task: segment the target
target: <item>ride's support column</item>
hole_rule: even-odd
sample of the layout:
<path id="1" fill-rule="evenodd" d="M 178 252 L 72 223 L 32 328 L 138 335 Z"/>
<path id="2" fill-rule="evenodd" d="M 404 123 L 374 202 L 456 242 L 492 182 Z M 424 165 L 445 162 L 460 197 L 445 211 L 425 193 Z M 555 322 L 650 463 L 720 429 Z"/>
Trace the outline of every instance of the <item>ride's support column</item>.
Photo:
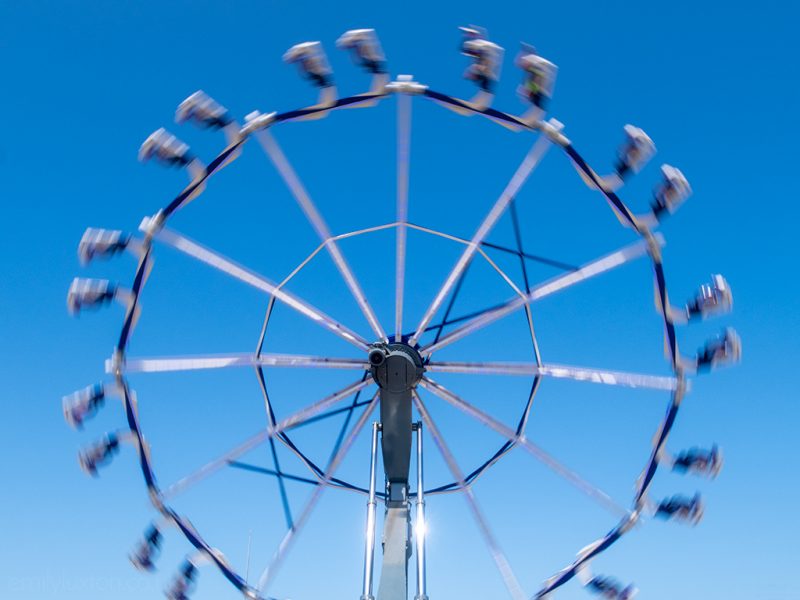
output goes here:
<path id="1" fill-rule="evenodd" d="M 399 506 L 387 505 L 384 522 L 383 533 L 383 555 L 380 582 L 377 594 L 377 600 L 408 600 L 408 562 L 411 553 L 410 538 L 410 520 L 409 505 L 406 503 Z"/>
<path id="2" fill-rule="evenodd" d="M 376 470 L 377 456 L 378 434 L 380 427 L 380 423 L 374 422 L 372 430 L 372 437 L 371 452 L 369 493 L 367 507 L 367 520 L 366 531 L 365 552 L 362 595 L 359 600 L 375 600 L 372 594 L 373 582 L 374 552 L 375 542 L 376 520 L 376 478 L 377 474 Z"/>
<path id="3" fill-rule="evenodd" d="M 426 370 L 417 350 L 402 342 L 385 343 L 379 342 L 370 346 L 368 357 L 372 377 L 379 387 L 381 420 L 381 444 L 386 485 L 386 506 L 382 538 L 383 554 L 380 582 L 376 600 L 408 600 L 408 563 L 412 555 L 409 492 L 409 474 L 413 443 L 412 394 Z"/>
<path id="4" fill-rule="evenodd" d="M 417 490 L 415 506 L 416 510 L 415 532 L 417 584 L 415 600 L 428 600 L 426 593 L 425 537 L 426 533 L 425 507 L 423 473 L 423 455 L 422 422 L 416 422 L 413 427 L 416 432 L 417 452 Z"/>

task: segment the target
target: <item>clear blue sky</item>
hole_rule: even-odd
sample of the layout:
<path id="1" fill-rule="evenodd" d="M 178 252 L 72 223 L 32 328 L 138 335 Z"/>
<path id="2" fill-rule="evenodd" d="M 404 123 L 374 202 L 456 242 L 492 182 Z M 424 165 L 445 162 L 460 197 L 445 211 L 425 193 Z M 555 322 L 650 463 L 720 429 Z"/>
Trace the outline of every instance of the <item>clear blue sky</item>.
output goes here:
<path id="1" fill-rule="evenodd" d="M 78 434 L 61 419 L 60 396 L 99 380 L 123 318 L 119 306 L 70 320 L 63 305 L 67 287 L 76 273 L 128 282 L 135 266 L 130 256 L 80 269 L 74 250 L 87 225 L 132 231 L 181 189 L 184 174 L 136 163 L 137 147 L 153 129 L 167 125 L 207 159 L 222 145 L 221 135 L 170 125 L 175 106 L 200 87 L 242 117 L 252 110 L 284 110 L 310 103 L 314 93 L 279 57 L 293 43 L 318 38 L 327 47 L 343 94 L 359 91 L 366 79 L 333 44 L 349 28 L 373 27 L 379 32 L 393 74 L 410 73 L 438 90 L 466 97 L 473 90 L 460 79 L 466 60 L 457 54 L 458 24 L 481 23 L 507 51 L 497 107 L 520 112 L 512 56 L 523 39 L 561 67 L 551 113 L 565 123 L 567 135 L 598 170 L 607 170 L 625 122 L 644 127 L 660 149 L 655 161 L 622 194 L 642 211 L 661 160 L 684 170 L 696 194 L 663 228 L 668 241 L 665 256 L 672 297 L 682 301 L 712 272 L 725 273 L 735 292 L 735 313 L 679 332 L 687 354 L 727 323 L 735 326 L 744 340 L 744 363 L 696 381 L 670 442 L 671 449 L 718 442 L 726 453 L 726 467 L 715 483 L 661 474 L 653 496 L 702 490 L 707 500 L 706 520 L 696 529 L 650 521 L 597 561 L 594 569 L 638 584 L 644 598 L 797 599 L 794 577 L 798 556 L 795 370 L 798 334 L 795 223 L 796 217 L 798 8 L 786 2 L 433 3 L 185 2 L 6 2 L 1 5 L 0 188 L 6 226 L 0 240 L 0 371 L 3 383 L 0 467 L 0 598 L 157 598 L 189 546 L 170 531 L 156 575 L 135 573 L 124 557 L 152 515 L 130 448 L 94 482 L 80 474 L 75 457 L 79 446 L 124 423 L 115 402 Z M 463 119 L 423 100 L 414 102 L 410 219 L 468 237 L 515 169 L 530 141 L 477 118 Z M 394 106 L 392 100 L 373 110 L 344 111 L 318 123 L 285 125 L 275 133 L 336 233 L 390 221 L 394 210 Z M 532 416 L 531 437 L 626 504 L 668 399 L 661 394 L 545 380 Z M 534 314 L 545 360 L 656 373 L 666 372 L 647 264 L 640 263 L 541 303 Z M 254 144 L 174 221 L 174 227 L 279 280 L 316 245 L 315 237 L 263 153 Z M 615 521 L 528 457 L 515 452 L 482 480 L 475 490 L 528 593 Z M 238 371 L 133 378 L 161 483 L 167 484 L 263 426 L 263 406 L 252 372 Z M 158 256 L 130 354 L 147 355 L 246 351 L 254 347 L 266 302 L 258 293 L 165 249 Z M 630 241 L 599 195 L 587 191 L 563 157 L 552 151 L 517 200 L 528 251 L 579 263 Z M 180 499 L 178 506 L 243 571 L 252 535 L 251 579 L 257 576 L 277 543 L 284 524 L 274 479 L 229 470 Z M 271 591 L 291 598 L 353 598 L 359 595 L 364 504 L 361 496 L 329 492 Z M 430 597 L 443 599 L 504 593 L 460 497 L 430 500 Z M 342 244 L 386 327 L 392 322 L 392 278 L 380 271 L 394 262 L 390 235 Z M 456 257 L 457 248 L 411 235 L 409 260 L 422 267 L 409 280 L 407 321 L 415 320 Z M 324 256 L 291 288 L 366 335 L 370 331 Z M 441 380 L 510 423 L 521 405 L 527 383 L 518 380 L 474 381 L 454 376 Z M 350 349 L 281 309 L 267 345 L 271 351 L 350 354 Z M 282 414 L 352 379 L 352 374 L 275 372 L 270 387 Z M 431 400 L 432 409 L 467 470 L 500 442 L 498 438 Z M 453 357 L 526 358 L 519 315 L 447 355 Z M 466 284 L 462 312 L 504 299 L 509 292 L 482 266 Z M 196 598 L 236 598 L 235 592 L 210 569 L 203 569 Z M 322 462 L 336 426 L 298 433 L 298 440 Z M 362 439 L 342 469 L 351 477 L 366 480 L 367 448 Z M 511 244 L 511 223 L 504 218 L 490 239 Z M 429 443 L 431 484 L 446 477 Z M 270 466 L 265 447 L 245 457 L 251 463 Z M 308 489 L 290 485 L 291 502 L 299 509 Z M 571 584 L 559 597 L 584 599 L 586 592 Z M 531 272 L 537 281 L 555 273 L 540 266 Z M 285 456 L 287 470 L 302 474 L 301 466 Z M 514 261 L 499 259 L 519 281 Z"/>

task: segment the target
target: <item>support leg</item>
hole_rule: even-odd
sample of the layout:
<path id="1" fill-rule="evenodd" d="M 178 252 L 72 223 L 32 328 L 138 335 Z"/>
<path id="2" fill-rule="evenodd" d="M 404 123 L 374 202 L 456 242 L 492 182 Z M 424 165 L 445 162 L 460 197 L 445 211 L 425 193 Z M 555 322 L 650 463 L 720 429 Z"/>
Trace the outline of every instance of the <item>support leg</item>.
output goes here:
<path id="1" fill-rule="evenodd" d="M 363 586 L 361 600 L 375 600 L 372 594 L 373 582 L 374 550 L 375 540 L 376 518 L 376 473 L 377 451 L 379 424 L 373 422 L 371 452 L 370 473 L 369 496 L 367 508 L 367 518 Z"/>
<path id="2" fill-rule="evenodd" d="M 426 533 L 425 504 L 424 496 L 423 467 L 422 422 L 417 422 L 414 427 L 416 431 L 417 451 L 417 483 L 416 508 L 415 538 L 416 546 L 416 556 L 417 584 L 415 600 L 428 600 L 426 593 L 425 537 Z"/>

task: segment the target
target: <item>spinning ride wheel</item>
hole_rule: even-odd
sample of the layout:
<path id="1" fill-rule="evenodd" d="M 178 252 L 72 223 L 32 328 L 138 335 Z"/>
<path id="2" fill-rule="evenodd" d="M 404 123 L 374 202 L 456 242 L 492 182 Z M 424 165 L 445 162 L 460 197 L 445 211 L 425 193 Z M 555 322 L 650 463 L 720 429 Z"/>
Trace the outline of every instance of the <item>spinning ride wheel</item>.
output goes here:
<path id="1" fill-rule="evenodd" d="M 425 506 L 428 499 L 450 491 L 463 494 L 511 598 L 526 597 L 476 499 L 471 484 L 515 447 L 529 454 L 617 516 L 609 533 L 581 550 L 573 562 L 545 582 L 533 597 L 543 599 L 576 576 L 590 592 L 623 600 L 637 592 L 609 577 L 591 574 L 590 563 L 625 535 L 645 515 L 697 523 L 704 509 L 699 496 L 650 500 L 648 491 L 659 466 L 714 477 L 723 463 L 718 450 L 693 448 L 672 456 L 665 447 L 692 375 L 740 358 L 739 337 L 729 328 L 690 360 L 679 353 L 675 326 L 727 312 L 733 303 L 726 279 L 716 274 L 682 309 L 669 304 L 661 253 L 664 238 L 655 231 L 661 220 L 680 206 L 692 191 L 680 170 L 665 165 L 648 214 L 634 214 L 616 193 L 631 176 L 640 171 L 656 151 L 653 142 L 641 129 L 628 125 L 612 175 L 600 176 L 585 162 L 555 119 L 545 120 L 545 107 L 553 92 L 557 68 L 525 44 L 515 61 L 525 76 L 519 93 L 531 108 L 519 117 L 490 108 L 504 52 L 479 27 L 464 27 L 463 53 L 474 61 L 464 76 L 479 86 L 475 97 L 465 101 L 436 91 L 402 75 L 391 81 L 378 39 L 372 30 L 349 30 L 338 41 L 373 78 L 369 92 L 340 98 L 326 57 L 318 41 L 296 45 L 285 54 L 319 90 L 318 104 L 282 113 L 251 113 L 241 127 L 223 106 L 199 91 L 179 106 L 176 119 L 225 132 L 227 147 L 207 165 L 191 154 L 187 146 L 161 128 L 142 145 L 139 157 L 186 169 L 192 181 L 175 199 L 140 225 L 140 238 L 117 231 L 88 229 L 79 245 L 82 262 L 130 251 L 139 261 L 129 289 L 104 280 L 75 279 L 67 297 L 71 312 L 117 300 L 126 307 L 125 317 L 116 347 L 105 368 L 112 380 L 82 390 L 63 399 L 67 422 L 79 427 L 101 407 L 108 395 L 121 397 L 128 426 L 80 453 L 81 466 L 92 475 L 127 442 L 136 450 L 152 504 L 160 515 L 130 556 L 135 567 L 152 570 L 165 527 L 177 528 L 194 549 L 167 590 L 168 598 L 185 598 L 193 590 L 199 565 L 210 562 L 247 598 L 265 598 L 276 573 L 327 487 L 367 495 L 367 514 L 362 599 L 373 598 L 377 500 L 384 501 L 383 555 L 377 599 L 404 600 L 408 597 L 408 561 L 414 556 L 417 600 L 426 599 Z M 506 187 L 468 240 L 408 221 L 409 156 L 412 100 L 425 97 L 462 115 L 481 115 L 511 130 L 534 136 L 533 144 Z M 533 401 L 542 379 L 560 378 L 668 392 L 670 401 L 629 508 L 625 508 L 525 436 Z M 270 131 L 282 123 L 322 118 L 340 109 L 371 107 L 393 96 L 397 102 L 397 193 L 395 221 L 334 235 Z M 537 301 L 638 259 L 650 260 L 655 278 L 656 305 L 663 322 L 670 377 L 547 363 L 540 354 L 531 308 Z M 282 281 L 275 281 L 167 227 L 173 215 L 202 193 L 209 178 L 235 160 L 252 137 L 262 146 L 319 237 L 321 244 Z M 167 488 L 158 484 L 129 377 L 134 373 L 205 370 L 237 367 L 254 368 L 267 410 L 267 427 Z M 128 346 L 140 313 L 140 298 L 160 243 L 267 294 L 269 303 L 255 353 L 147 358 L 128 356 Z M 488 235 L 506 212 L 519 233 L 514 198 L 551 147 L 563 150 L 585 183 L 605 198 L 620 222 L 640 239 L 581 265 L 569 265 L 524 253 L 518 236 L 515 249 L 488 242 Z M 257 582 L 250 582 L 173 506 L 172 497 L 226 468 L 242 466 L 236 459 L 264 443 L 269 445 L 275 468 L 264 470 L 277 478 L 289 528 Z M 445 239 L 459 247 L 459 258 L 413 328 L 405 328 L 406 250 L 409 231 Z M 394 322 L 388 327 L 379 320 L 342 250 L 343 241 L 384 231 L 394 233 L 395 268 L 383 269 L 394 276 Z M 525 314 L 534 359 L 530 362 L 464 361 L 437 360 L 438 352 L 513 313 Z M 328 253 L 372 332 L 368 338 L 319 309 L 307 299 L 288 291 L 295 277 L 318 255 Z M 515 428 L 438 382 L 437 373 L 528 376 L 533 382 Z M 356 356 L 325 356 L 265 352 L 266 330 L 277 305 L 286 307 L 359 350 Z M 278 414 L 269 395 L 270 368 L 350 369 L 357 374 L 351 383 L 290 414 Z M 479 465 L 466 473 L 427 407 L 435 399 L 448 404 L 501 436 L 504 442 Z M 450 314 L 469 267 L 483 260 L 511 290 L 509 300 L 456 319 Z M 326 464 L 319 464 L 292 437 L 296 429 L 342 413 L 347 416 Z M 372 419 L 370 474 L 366 484 L 337 478 L 337 469 Z M 429 489 L 423 485 L 423 430 L 433 440 L 453 480 Z M 314 486 L 300 513 L 291 512 L 284 483 L 290 479 Z M 519 257 L 525 281 L 520 287 L 489 254 L 490 249 Z M 548 262 L 563 272 L 538 284 L 530 284 L 525 267 L 530 259 Z M 282 471 L 276 450 L 281 445 L 293 453 L 309 471 L 304 477 Z M 378 486 L 379 453 L 384 472 L 385 490 Z"/>

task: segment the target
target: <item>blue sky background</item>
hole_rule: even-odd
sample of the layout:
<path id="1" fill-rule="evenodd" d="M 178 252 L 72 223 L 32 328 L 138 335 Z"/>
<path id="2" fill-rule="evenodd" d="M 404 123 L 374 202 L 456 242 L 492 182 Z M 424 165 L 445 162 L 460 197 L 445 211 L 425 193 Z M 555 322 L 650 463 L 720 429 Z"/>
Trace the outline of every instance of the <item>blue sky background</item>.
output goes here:
<path id="1" fill-rule="evenodd" d="M 0 240 L 0 371 L 5 390 L 1 417 L 0 598 L 157 598 L 189 546 L 170 531 L 156 575 L 135 573 L 124 557 L 152 516 L 133 453 L 128 449 L 94 482 L 79 473 L 76 449 L 124 422 L 115 402 L 78 434 L 61 419 L 61 396 L 100 379 L 123 316 L 119 306 L 70 320 L 63 305 L 67 287 L 77 273 L 129 282 L 135 265 L 128 255 L 81 270 L 74 251 L 86 226 L 133 230 L 184 186 L 183 174 L 136 163 L 137 146 L 158 126 L 168 126 L 208 160 L 222 147 L 221 135 L 170 125 L 175 106 L 200 87 L 241 117 L 254 109 L 283 110 L 311 103 L 314 93 L 279 57 L 295 42 L 319 38 L 328 50 L 343 95 L 360 91 L 367 81 L 333 45 L 346 28 L 375 27 L 394 73 L 410 73 L 435 89 L 466 97 L 457 25 L 479 22 L 507 52 L 496 107 L 521 112 L 512 60 L 520 39 L 530 42 L 561 67 L 552 109 L 581 153 L 601 172 L 609 168 L 625 122 L 644 127 L 659 147 L 658 157 L 622 193 L 631 206 L 644 211 L 661 160 L 684 170 L 696 194 L 663 228 L 668 241 L 665 257 L 672 298 L 684 300 L 713 272 L 725 273 L 735 292 L 733 315 L 679 331 L 687 354 L 727 323 L 735 326 L 745 342 L 742 365 L 696 380 L 669 445 L 673 449 L 719 442 L 728 462 L 715 483 L 661 474 L 652 495 L 702 490 L 708 502 L 705 521 L 696 529 L 650 521 L 594 563 L 595 570 L 638 583 L 644 598 L 798 598 L 793 576 L 798 554 L 795 368 L 798 329 L 796 263 L 797 7 L 786 2 L 488 3 L 128 2 L 4 2 L 0 7 L 0 52 L 4 85 L 0 97 L 0 187 L 6 225 Z M 410 220 L 469 237 L 522 158 L 531 140 L 477 118 L 465 119 L 421 99 L 414 101 Z M 394 100 L 373 109 L 340 112 L 321 122 L 283 125 L 276 134 L 335 233 L 390 221 L 394 213 Z M 668 399 L 661 394 L 550 380 L 543 383 L 532 417 L 530 437 L 626 504 Z M 666 373 L 648 265 L 642 261 L 537 304 L 534 316 L 545 361 Z M 205 194 L 174 219 L 173 227 L 279 280 L 318 243 L 277 174 L 256 145 L 248 145 L 242 157 L 212 180 Z M 524 454 L 511 453 L 475 489 L 527 593 L 572 559 L 576 550 L 605 533 L 615 520 Z M 166 249 L 159 249 L 130 353 L 136 356 L 246 351 L 255 345 L 267 300 L 259 293 Z M 263 404 L 251 371 L 132 377 L 161 483 L 169 483 L 264 426 Z M 517 198 L 527 251 L 579 264 L 631 241 L 598 194 L 586 190 L 565 158 L 553 150 Z M 176 505 L 244 572 L 251 537 L 251 579 L 258 578 L 285 526 L 274 479 L 228 470 L 179 498 Z M 364 502 L 361 496 L 329 492 L 270 591 L 285 598 L 357 597 L 360 583 Z M 460 497 L 430 500 L 429 593 L 432 599 L 504 594 Z M 393 236 L 377 234 L 341 244 L 386 327 L 391 327 L 392 303 Z M 406 322 L 412 326 L 458 256 L 458 247 L 411 233 Z M 370 333 L 327 257 L 319 257 L 290 288 L 365 335 Z M 451 376 L 438 379 L 510 424 L 524 402 L 528 381 Z M 441 354 L 442 358 L 526 359 L 531 355 L 518 314 Z M 353 373 L 273 372 L 269 387 L 281 415 L 353 380 Z M 266 349 L 353 356 L 351 349 L 283 309 L 278 309 Z M 499 438 L 431 399 L 430 407 L 466 470 L 500 444 Z M 505 299 L 510 293 L 485 265 L 476 263 L 457 307 L 463 313 Z M 331 424 L 299 431 L 296 440 L 323 462 L 337 428 Z M 237 598 L 220 576 L 204 568 L 196 598 Z M 341 469 L 345 475 L 365 482 L 369 462 L 363 437 Z M 447 478 L 430 442 L 427 480 L 432 484 Z M 490 239 L 511 245 L 511 222 L 504 218 Z M 292 505 L 299 510 L 308 489 L 290 485 Z M 252 464 L 270 466 L 265 447 L 245 457 Z M 501 256 L 497 261 L 521 282 L 516 263 Z M 572 583 L 559 597 L 582 598 L 587 594 Z M 556 273 L 543 265 L 530 271 L 535 281 Z M 286 455 L 286 469 L 302 475 L 302 467 Z"/>

